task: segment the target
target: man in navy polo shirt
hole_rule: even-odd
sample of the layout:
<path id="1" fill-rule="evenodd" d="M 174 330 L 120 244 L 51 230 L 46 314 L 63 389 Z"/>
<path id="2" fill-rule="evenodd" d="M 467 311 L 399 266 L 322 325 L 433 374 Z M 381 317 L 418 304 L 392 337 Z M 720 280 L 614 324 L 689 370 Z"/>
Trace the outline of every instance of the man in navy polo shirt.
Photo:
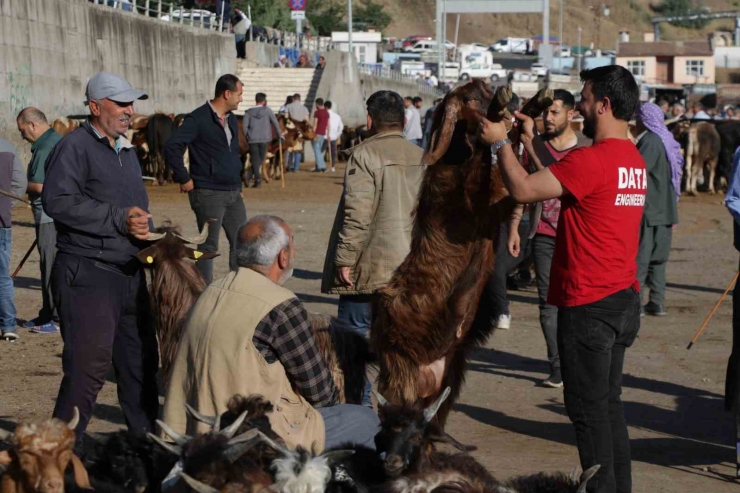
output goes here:
<path id="1" fill-rule="evenodd" d="M 234 113 L 242 99 L 243 85 L 235 75 L 227 74 L 218 78 L 214 98 L 195 110 L 184 119 L 183 123 L 166 143 L 164 154 L 167 165 L 172 169 L 175 181 L 180 184 L 181 192 L 187 193 L 200 230 L 207 221 L 212 220 L 207 240 L 197 248 L 200 252 L 217 253 L 220 228 L 224 229 L 230 246 L 229 265 L 231 271 L 237 271 L 235 248 L 237 231 L 247 220 L 246 210 L 241 194 L 241 178 L 242 164 L 239 152 L 237 120 Z M 197 266 L 208 285 L 213 280 L 213 259 L 198 261 Z M 186 148 L 190 151 L 190 172 L 184 167 L 183 154 Z"/>
<path id="2" fill-rule="evenodd" d="M 152 324 L 145 276 L 135 255 L 148 245 L 150 222 L 148 196 L 142 180 L 141 168 L 134 148 L 125 137 L 134 113 L 133 101 L 149 97 L 115 74 L 102 72 L 91 78 L 87 86 L 85 104 L 89 105 L 90 117 L 82 126 L 59 141 L 46 162 L 46 174 L 41 194 L 43 210 L 55 221 L 58 252 L 52 270 L 52 292 L 59 315 L 64 346 L 62 360 L 64 374 L 59 391 L 53 416 L 67 422 L 72 418 L 75 407 L 79 409 L 80 420 L 75 432 L 79 442 L 92 415 L 96 399 L 112 363 L 115 370 L 120 405 L 129 429 L 139 432 L 153 431 L 158 412 L 158 392 L 156 378 L 158 367 L 157 341 Z"/>

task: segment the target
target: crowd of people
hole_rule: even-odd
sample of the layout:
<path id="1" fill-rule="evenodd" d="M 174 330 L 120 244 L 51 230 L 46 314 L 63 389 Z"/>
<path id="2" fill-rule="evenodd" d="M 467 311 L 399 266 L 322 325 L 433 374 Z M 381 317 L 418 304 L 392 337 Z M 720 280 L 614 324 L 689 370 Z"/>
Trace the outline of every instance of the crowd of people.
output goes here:
<path id="1" fill-rule="evenodd" d="M 511 329 L 511 317 L 506 299 L 506 274 L 531 252 L 536 273 L 540 320 L 550 372 L 542 386 L 563 389 L 567 413 L 573 423 L 582 468 L 602 465 L 587 491 L 603 493 L 631 491 L 630 445 L 620 399 L 625 355 L 637 336 L 642 315 L 665 316 L 666 267 L 677 210 L 683 158 L 678 144 L 665 126 L 667 108 L 640 101 L 634 77 L 622 67 L 610 66 L 584 71 L 580 103 L 568 91 L 558 90 L 543 116 L 542 134 L 528 115 L 515 113 L 524 150 L 517 156 L 504 122 L 481 121 L 477 138 L 490 148 L 492 163 L 500 169 L 511 200 L 511 218 L 501 223 L 494 267 L 481 300 L 495 329 Z M 213 98 L 189 114 L 165 145 L 165 159 L 182 193 L 187 193 L 198 229 L 210 222 L 207 240 L 198 247 L 197 268 L 208 286 L 188 317 L 166 394 L 162 418 L 174 431 L 193 433 L 197 424 L 184 412 L 186 403 L 208 416 L 222 413 L 232 394 L 261 394 L 277 405 L 272 425 L 288 444 L 327 448 L 347 442 L 371 447 L 380 422 L 372 407 L 369 380 L 360 405 L 340 404 L 338 391 L 315 344 L 305 306 L 284 284 L 293 274 L 295 250 L 290 226 L 278 216 L 248 217 L 243 198 L 236 110 L 243 98 L 243 84 L 230 73 L 218 79 Z M 53 415 L 66 421 L 79 409 L 78 439 L 84 433 L 110 366 L 115 370 L 120 404 L 129 429 L 151 432 L 160 414 L 157 383 L 158 357 L 145 278 L 136 254 L 147 246 L 152 224 L 148 197 L 134 149 L 126 138 L 136 101 L 149 97 L 115 74 L 99 73 L 90 79 L 85 93 L 90 115 L 80 128 L 61 139 L 38 108 L 26 108 L 16 117 L 19 131 L 33 146 L 27 173 L 10 143 L 0 138 L 0 187 L 31 199 L 41 260 L 42 309 L 28 327 L 38 333 L 61 333 L 63 376 Z M 368 138 L 348 151 L 343 190 L 328 242 L 320 291 L 339 296 L 337 319 L 346 327 L 366 337 L 372 325 L 374 298 L 410 251 L 413 213 L 425 169 L 422 158 L 429 141 L 438 99 L 420 123 L 422 100 L 380 90 L 366 100 Z M 279 110 L 289 123 L 313 125 L 315 172 L 326 172 L 325 150 L 336 164 L 336 145 L 344 125 L 330 102 L 317 98 L 313 117 L 296 93 Z M 256 188 L 260 186 L 260 169 L 269 141 L 285 137 L 262 92 L 243 118 Z M 12 280 L 9 276 L 11 198 L 0 197 L 0 331 L 4 339 L 17 339 Z M 229 245 L 229 274 L 214 281 L 212 256 L 219 251 L 219 230 L 224 229 Z M 736 169 L 727 203 L 734 215 L 740 187 Z M 627 138 L 628 121 L 637 120 L 637 146 Z M 296 171 L 301 161 L 300 151 L 294 150 L 287 171 Z M 571 123 L 578 112 L 584 119 L 583 133 L 573 130 Z M 184 149 L 189 149 L 189 169 L 183 163 Z M 693 107 L 693 118 L 701 118 L 700 107 Z"/>

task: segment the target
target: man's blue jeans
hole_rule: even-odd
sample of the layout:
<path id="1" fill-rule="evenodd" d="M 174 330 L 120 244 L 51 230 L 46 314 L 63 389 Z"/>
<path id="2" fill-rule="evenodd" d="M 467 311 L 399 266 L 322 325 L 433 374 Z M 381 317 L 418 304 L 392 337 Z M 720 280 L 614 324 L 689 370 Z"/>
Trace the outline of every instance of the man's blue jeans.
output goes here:
<path id="1" fill-rule="evenodd" d="M 368 337 L 372 322 L 372 305 L 373 295 L 340 295 L 338 311 L 338 319 L 344 322 L 352 329 L 364 336 Z M 371 397 L 370 395 L 372 388 L 370 381 L 366 379 L 365 389 L 362 403 L 363 405 L 372 407 Z"/>
<path id="2" fill-rule="evenodd" d="M 312 141 L 312 146 L 314 151 L 316 163 L 316 170 L 325 170 L 326 166 L 323 154 L 323 146 L 325 139 L 325 135 L 316 135 L 315 141 Z"/>
<path id="3" fill-rule="evenodd" d="M 10 259 L 12 240 L 11 228 L 0 228 L 0 332 L 5 333 L 16 332 L 16 308 L 14 304 L 14 289 L 13 282 L 10 276 Z"/>
<path id="4" fill-rule="evenodd" d="M 297 172 L 300 168 L 300 165 L 302 156 L 302 152 L 292 152 L 293 166 L 292 170 Z"/>

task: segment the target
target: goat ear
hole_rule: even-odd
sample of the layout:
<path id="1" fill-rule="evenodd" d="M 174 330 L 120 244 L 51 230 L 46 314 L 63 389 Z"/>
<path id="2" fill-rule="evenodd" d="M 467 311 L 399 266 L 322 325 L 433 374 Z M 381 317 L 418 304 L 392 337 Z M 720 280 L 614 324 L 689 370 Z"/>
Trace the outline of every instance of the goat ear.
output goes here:
<path id="1" fill-rule="evenodd" d="M 154 259 L 158 256 L 158 250 L 156 244 L 146 248 L 138 252 L 136 256 L 140 262 L 146 265 L 150 265 L 154 263 Z"/>
<path id="2" fill-rule="evenodd" d="M 11 463 L 12 459 L 8 451 L 6 450 L 2 450 L 4 451 L 0 451 L 0 466 L 3 466 L 8 465 Z"/>
<path id="3" fill-rule="evenodd" d="M 599 465 L 595 465 L 583 472 L 580 478 L 580 483 L 578 488 L 577 493 L 585 493 L 586 491 L 587 482 L 597 473 L 601 466 Z"/>
<path id="4" fill-rule="evenodd" d="M 198 481 L 186 474 L 187 473 L 181 472 L 180 476 L 190 488 L 199 493 L 219 493 L 219 490 Z"/>
<path id="5" fill-rule="evenodd" d="M 335 451 L 330 451 L 323 454 L 322 457 L 325 458 L 330 466 L 337 463 L 345 460 L 351 457 L 356 452 L 353 450 L 337 450 Z"/>
<path id="6" fill-rule="evenodd" d="M 430 165 L 436 164 L 439 160 L 447 151 L 450 145 L 454 130 L 460 115 L 462 107 L 459 97 L 455 96 L 448 96 L 444 109 L 444 117 L 441 125 L 438 129 L 434 131 L 429 149 L 423 157 L 423 163 Z"/>
<path id="7" fill-rule="evenodd" d="M 429 437 L 431 441 L 438 443 L 445 443 L 449 444 L 453 446 L 459 450 L 465 452 L 471 452 L 477 450 L 477 447 L 473 445 L 466 445 L 461 443 L 445 432 L 441 432 L 441 434 L 434 434 Z"/>
<path id="8" fill-rule="evenodd" d="M 205 260 L 214 258 L 219 256 L 221 254 L 217 253 L 207 252 L 202 252 L 186 247 L 187 257 L 193 260 Z"/>
<path id="9" fill-rule="evenodd" d="M 85 489 L 93 489 L 90 484 L 88 474 L 82 462 L 77 455 L 73 453 L 71 459 L 73 467 L 74 473 L 75 482 L 78 487 Z"/>

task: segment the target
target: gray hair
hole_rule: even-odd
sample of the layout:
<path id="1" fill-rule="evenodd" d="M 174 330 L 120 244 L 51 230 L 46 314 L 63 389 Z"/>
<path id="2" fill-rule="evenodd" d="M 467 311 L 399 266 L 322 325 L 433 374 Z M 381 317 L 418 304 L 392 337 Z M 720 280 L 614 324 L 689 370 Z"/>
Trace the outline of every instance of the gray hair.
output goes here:
<path id="1" fill-rule="evenodd" d="M 290 239 L 283 226 L 285 223 L 280 217 L 269 215 L 260 215 L 252 218 L 245 224 L 256 223 L 261 223 L 261 233 L 247 241 L 239 241 L 236 248 L 236 261 L 238 266 L 247 268 L 252 267 L 267 267 L 272 265 L 281 251 L 288 248 L 290 244 Z"/>

